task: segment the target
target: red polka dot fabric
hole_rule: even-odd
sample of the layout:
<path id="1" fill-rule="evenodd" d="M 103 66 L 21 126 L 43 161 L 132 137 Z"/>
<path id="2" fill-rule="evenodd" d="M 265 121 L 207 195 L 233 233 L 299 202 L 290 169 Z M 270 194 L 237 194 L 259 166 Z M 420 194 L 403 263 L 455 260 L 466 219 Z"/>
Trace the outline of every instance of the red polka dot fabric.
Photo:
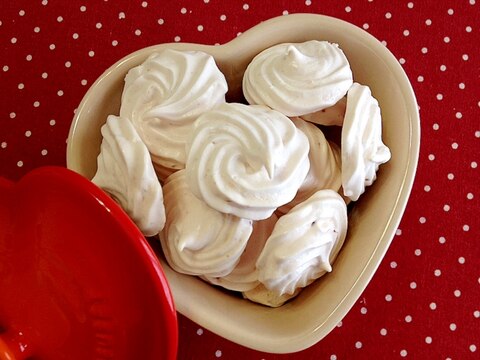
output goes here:
<path id="1" fill-rule="evenodd" d="M 417 176 L 409 203 L 391 246 L 373 279 L 354 307 L 329 335 L 311 348 L 294 354 L 278 355 L 257 352 L 227 341 L 179 315 L 179 359 L 398 359 L 480 359 L 480 249 L 479 213 L 480 109 L 480 53 L 478 44 L 480 23 L 480 2 L 476 0 L 441 1 L 319 0 L 293 0 L 271 1 L 249 0 L 142 1 L 86 0 L 57 1 L 49 0 L 2 1 L 0 7 L 0 175 L 15 180 L 35 168 L 46 165 L 65 165 L 66 141 L 70 124 L 76 108 L 89 87 L 106 68 L 132 51 L 154 44 L 170 42 L 186 42 L 220 44 L 227 42 L 258 23 L 272 17 L 302 12 L 325 14 L 351 22 L 375 36 L 393 52 L 411 80 L 420 108 L 422 139 Z"/>

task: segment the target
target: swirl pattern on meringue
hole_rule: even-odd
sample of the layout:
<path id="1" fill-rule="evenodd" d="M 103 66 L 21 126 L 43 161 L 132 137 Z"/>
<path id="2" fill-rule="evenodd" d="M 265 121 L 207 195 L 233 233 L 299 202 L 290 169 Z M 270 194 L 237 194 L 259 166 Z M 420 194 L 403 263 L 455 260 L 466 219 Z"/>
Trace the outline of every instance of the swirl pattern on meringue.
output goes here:
<path id="1" fill-rule="evenodd" d="M 305 135 L 285 116 L 264 106 L 252 106 L 232 103 L 219 105 L 216 109 L 201 115 L 194 125 L 186 164 L 187 180 L 193 193 L 212 207 L 219 211 L 254 220 L 268 219 L 276 208 L 292 200 L 308 172 L 310 166 L 308 157 L 309 143 Z"/>
<path id="2" fill-rule="evenodd" d="M 313 124 L 303 120 L 299 116 L 291 119 L 295 126 L 307 136 L 310 146 L 309 154 L 310 164 L 310 169 L 304 181 L 300 187 L 294 199 L 277 210 L 282 213 L 286 213 L 293 207 L 297 205 L 313 195 L 316 191 L 326 189 L 331 189 L 335 191 L 339 190 L 341 186 L 341 169 L 340 148 L 334 143 L 326 139 L 321 129 Z"/>
<path id="3" fill-rule="evenodd" d="M 102 126 L 101 131 L 103 137 L 100 154 L 97 158 L 97 171 L 92 181 L 94 183 L 112 196 L 120 205 L 146 236 L 152 236 L 161 231 L 165 223 L 165 212 L 162 188 L 155 173 L 148 150 L 131 123 L 128 119 L 110 115 L 107 119 L 106 123 Z"/>
<path id="4" fill-rule="evenodd" d="M 205 277 L 203 278 L 213 284 L 218 285 L 230 290 L 243 292 L 251 290 L 260 284 L 258 277 L 258 272 L 256 268 L 256 262 L 263 248 L 268 237 L 269 237 L 278 218 L 274 213 L 270 218 L 253 223 L 253 231 L 249 239 L 245 250 L 241 257 L 239 262 L 231 273 L 223 277 Z"/>
<path id="5" fill-rule="evenodd" d="M 192 124 L 199 115 L 225 101 L 225 95 L 227 91 L 227 83 L 223 74 L 218 68 L 213 57 L 206 53 L 199 51 L 179 51 L 167 48 L 151 55 L 145 62 L 129 71 L 126 76 L 120 111 L 120 115 L 131 119 L 150 152 L 155 165 L 161 168 L 170 169 L 170 173 L 184 167 L 185 161 L 185 142 L 191 129 Z"/>
<path id="6" fill-rule="evenodd" d="M 228 275 L 234 269 L 245 249 L 249 238 L 252 232 L 252 221 L 223 213 L 211 208 L 193 195 L 187 185 L 185 178 L 185 170 L 181 169 L 169 176 L 164 186 L 164 198 L 167 220 L 163 231 L 160 237 L 162 248 L 168 263 L 175 270 L 182 273 L 193 275 L 202 275 L 214 277 L 220 277 Z"/>
<path id="7" fill-rule="evenodd" d="M 342 175 L 342 183 L 344 195 L 354 201 L 358 200 L 359 196 L 365 191 L 366 186 L 371 186 L 376 179 L 376 173 L 380 165 L 390 160 L 391 156 L 390 150 L 382 141 L 382 121 L 380 109 L 377 101 L 371 94 L 370 87 L 354 83 L 348 92 L 347 97 L 347 105 L 344 123 L 342 130 L 341 141 Z"/>
<path id="8" fill-rule="evenodd" d="M 332 270 L 331 265 L 334 261 L 345 239 L 347 230 L 347 211 L 346 204 L 338 193 L 332 190 L 320 190 L 305 201 L 295 207 L 285 215 L 279 218 L 274 229 L 257 261 L 260 282 L 269 290 L 274 291 L 277 295 L 294 294 L 297 289 L 305 287 L 325 273 Z"/>
<path id="9" fill-rule="evenodd" d="M 301 43 L 289 43 L 279 44 L 266 49 L 254 57 L 245 72 L 243 80 L 243 90 L 246 100 L 251 104 L 261 104 L 266 105 L 288 116 L 299 116 L 312 113 L 330 107 L 339 101 L 346 93 L 353 82 L 353 76 L 347 58 L 337 44 L 333 44 L 326 41 L 311 40 Z"/>

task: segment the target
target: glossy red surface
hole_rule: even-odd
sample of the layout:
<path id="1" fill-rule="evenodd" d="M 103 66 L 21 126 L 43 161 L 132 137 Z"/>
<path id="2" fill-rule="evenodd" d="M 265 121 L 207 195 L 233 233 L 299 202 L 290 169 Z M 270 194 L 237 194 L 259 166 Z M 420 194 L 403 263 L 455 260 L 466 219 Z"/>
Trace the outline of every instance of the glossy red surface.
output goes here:
<path id="1" fill-rule="evenodd" d="M 30 172 L 15 184 L 0 178 L 0 359 L 8 359 L 8 352 L 19 360 L 29 357 L 36 359 L 172 359 L 176 357 L 178 340 L 176 311 L 169 288 L 157 258 L 144 237 L 117 204 L 88 180 L 64 168 L 44 167 Z"/>

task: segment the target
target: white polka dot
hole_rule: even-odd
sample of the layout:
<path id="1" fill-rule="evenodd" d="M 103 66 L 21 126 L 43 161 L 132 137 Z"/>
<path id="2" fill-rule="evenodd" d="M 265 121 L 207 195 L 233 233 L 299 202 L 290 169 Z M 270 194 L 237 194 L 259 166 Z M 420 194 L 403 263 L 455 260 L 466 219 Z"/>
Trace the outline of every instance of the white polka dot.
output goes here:
<path id="1" fill-rule="evenodd" d="M 248 10 L 249 8 L 249 4 L 245 3 L 243 6 L 244 11 L 245 10 Z"/>
<path id="2" fill-rule="evenodd" d="M 465 28 L 466 32 L 470 32 L 469 33 L 472 31 L 472 27 L 470 26 L 468 26 Z"/>
<path id="3" fill-rule="evenodd" d="M 445 36 L 443 40 L 445 43 L 449 43 L 450 42 L 450 38 L 447 36 Z"/>
<path id="4" fill-rule="evenodd" d="M 82 5 L 80 8 L 81 13 L 82 12 L 85 12 L 86 11 L 86 7 Z"/>
<path id="5" fill-rule="evenodd" d="M 21 90 L 24 89 L 24 84 L 23 83 L 19 83 L 17 87 L 19 87 L 17 88 Z"/>
<path id="6" fill-rule="evenodd" d="M 10 41 L 11 41 L 12 44 L 15 44 L 17 42 L 17 38 L 13 37 L 12 37 Z"/>
<path id="7" fill-rule="evenodd" d="M 113 40 L 112 42 L 112 46 L 117 46 L 118 45 L 118 41 L 117 40 Z"/>
<path id="8" fill-rule="evenodd" d="M 364 23 L 362 27 L 364 27 L 362 28 L 366 30 L 369 29 L 369 24 L 368 23 Z"/>
<path id="9" fill-rule="evenodd" d="M 362 348 L 363 345 L 362 342 L 358 341 L 355 343 L 355 348 L 359 349 Z"/>
<path id="10" fill-rule="evenodd" d="M 180 36 L 175 36 L 174 39 L 175 42 L 180 42 L 181 40 Z"/>
<path id="11" fill-rule="evenodd" d="M 204 28 L 203 25 L 198 25 L 197 28 L 198 31 L 201 32 L 205 29 Z"/>
<path id="12" fill-rule="evenodd" d="M 40 102 L 39 101 L 35 101 L 33 104 L 34 107 L 39 107 L 40 106 Z"/>
<path id="13" fill-rule="evenodd" d="M 475 137 L 480 138 L 480 131 L 476 130 L 478 131 L 475 131 Z"/>
<path id="14" fill-rule="evenodd" d="M 148 3 L 145 1 L 142 2 L 142 7 L 145 8 L 148 6 Z"/>
<path id="15" fill-rule="evenodd" d="M 362 307 L 360 310 L 361 315 L 362 314 L 366 314 L 368 310 L 367 309 L 366 307 Z"/>
<path id="16" fill-rule="evenodd" d="M 432 20 L 430 19 L 426 19 L 425 23 L 428 27 L 429 26 L 432 24 Z"/>
<path id="17" fill-rule="evenodd" d="M 392 18 L 392 14 L 389 12 L 388 11 L 385 15 L 385 18 L 390 19 Z"/>
<path id="18" fill-rule="evenodd" d="M 42 5 L 44 5 L 44 6 L 48 4 L 48 0 L 42 0 Z"/>
<path id="19" fill-rule="evenodd" d="M 406 61 L 404 58 L 400 58 L 399 61 L 399 63 L 403 65 L 404 63 L 405 65 Z"/>
<path id="20" fill-rule="evenodd" d="M 215 356 L 218 358 L 220 358 L 222 355 L 222 351 L 220 350 L 216 350 L 215 352 Z"/>
<path id="21" fill-rule="evenodd" d="M 469 349 L 471 352 L 475 352 L 477 349 L 475 344 L 471 344 L 469 347 Z"/>
<path id="22" fill-rule="evenodd" d="M 464 229 L 462 230 L 466 232 L 469 231 L 469 225 L 465 224 L 466 225 L 463 225 L 462 229 Z"/>
<path id="23" fill-rule="evenodd" d="M 225 21 L 227 17 L 225 17 L 227 16 L 223 14 L 220 16 L 220 20 L 223 21 Z"/>
<path id="24" fill-rule="evenodd" d="M 408 8 L 412 9 L 414 6 L 413 2 L 409 2 L 407 5 Z"/>
<path id="25" fill-rule="evenodd" d="M 396 268 L 398 264 L 394 261 L 393 260 L 390 264 L 391 269 L 392 268 Z"/>
<path id="26" fill-rule="evenodd" d="M 444 244 L 446 242 L 446 238 L 442 236 L 440 237 L 439 237 L 438 241 L 440 242 L 438 243 Z"/>
<path id="27" fill-rule="evenodd" d="M 420 256 L 422 252 L 421 249 L 416 249 L 414 252 L 414 253 L 416 256 Z"/>
<path id="28" fill-rule="evenodd" d="M 42 157 L 43 156 L 46 156 L 48 153 L 49 152 L 45 149 L 44 148 L 41 152 Z"/>
<path id="29" fill-rule="evenodd" d="M 404 349 L 400 351 L 400 356 L 405 357 L 406 357 L 408 353 L 407 350 Z"/>
<path id="30" fill-rule="evenodd" d="M 419 220 L 420 223 L 423 224 L 426 222 L 426 218 L 424 217 L 420 217 Z"/>
<path id="31" fill-rule="evenodd" d="M 409 323 L 412 322 L 412 316 L 408 315 L 405 317 L 405 322 Z"/>
<path id="32" fill-rule="evenodd" d="M 345 8 L 345 12 L 350 13 L 352 9 L 351 8 L 350 6 L 346 6 Z"/>
<path id="33" fill-rule="evenodd" d="M 424 187 L 424 191 L 427 192 L 428 192 L 432 189 L 431 188 L 429 185 L 425 185 Z"/>
<path id="34" fill-rule="evenodd" d="M 87 84 L 87 80 L 86 79 L 82 79 L 81 81 L 81 85 L 85 86 Z"/>
<path id="35" fill-rule="evenodd" d="M 463 60 L 466 61 L 470 58 L 469 57 L 468 54 L 463 54 L 462 57 Z"/>
<path id="36" fill-rule="evenodd" d="M 411 282 L 410 285 L 411 290 L 412 289 L 416 289 L 417 287 L 417 286 L 416 282 Z"/>
<path id="37" fill-rule="evenodd" d="M 472 166 L 470 167 L 474 169 L 477 168 L 478 164 L 476 163 L 478 162 L 472 161 L 470 165 Z"/>
<path id="38" fill-rule="evenodd" d="M 403 235 L 402 234 L 402 230 L 398 228 L 395 233 L 397 236 Z"/>
<path id="39" fill-rule="evenodd" d="M 289 14 L 288 10 L 284 10 L 282 13 L 283 16 L 284 14 L 284 16 Z"/>
<path id="40" fill-rule="evenodd" d="M 11 112 L 9 115 L 10 118 L 13 119 L 16 117 L 16 113 L 15 112 Z"/>
<path id="41" fill-rule="evenodd" d="M 430 344 L 432 343 L 432 338 L 429 336 L 428 335 L 425 339 L 425 343 Z"/>
<path id="42" fill-rule="evenodd" d="M 454 178 L 454 174 L 453 173 L 449 173 L 447 176 L 447 177 L 449 180 L 453 180 Z"/>
<path id="43" fill-rule="evenodd" d="M 467 199 L 472 200 L 474 197 L 473 193 L 467 193 Z"/>
<path id="44" fill-rule="evenodd" d="M 26 56 L 26 60 L 29 61 L 33 60 L 32 59 L 32 54 L 31 56 L 30 54 Z"/>
<path id="45" fill-rule="evenodd" d="M 340 321 L 336 324 L 337 329 L 338 328 L 342 327 L 343 323 L 344 322 Z"/>
<path id="46" fill-rule="evenodd" d="M 391 294 L 387 294 L 385 297 L 385 299 L 387 302 L 391 302 L 392 300 L 392 295 Z"/>
<path id="47" fill-rule="evenodd" d="M 181 13 L 182 14 L 186 14 L 187 12 L 187 10 L 184 6 L 183 9 L 182 7 L 180 11 Z"/>
<path id="48" fill-rule="evenodd" d="M 439 93 L 439 94 L 436 95 L 436 97 L 438 100 L 442 100 L 443 99 L 443 95 Z"/>
<path id="49" fill-rule="evenodd" d="M 310 6 L 311 4 L 311 0 L 306 0 L 305 3 L 306 6 Z"/>
<path id="50" fill-rule="evenodd" d="M 465 84 L 463 83 L 459 83 L 458 87 L 460 88 L 458 89 L 464 90 L 465 88 Z"/>
<path id="51" fill-rule="evenodd" d="M 443 210 L 446 212 L 448 212 L 450 209 L 450 205 L 446 204 L 443 206 Z"/>
<path id="52" fill-rule="evenodd" d="M 52 120 L 49 121 L 50 126 L 54 126 L 56 123 L 56 121 L 52 119 Z"/>
<path id="53" fill-rule="evenodd" d="M 434 275 L 437 277 L 441 276 L 441 270 L 440 269 L 436 269 L 435 271 L 434 269 Z"/>
<path id="54" fill-rule="evenodd" d="M 25 133 L 26 138 L 27 137 L 30 137 L 32 134 L 33 133 L 29 130 L 28 129 Z"/>
<path id="55" fill-rule="evenodd" d="M 163 25 L 164 23 L 164 19 L 160 18 L 157 20 L 157 22 L 159 25 Z"/>
<path id="56" fill-rule="evenodd" d="M 70 61 L 66 61 L 68 62 L 65 62 L 65 67 L 70 68 L 72 64 Z"/>
<path id="57" fill-rule="evenodd" d="M 79 38 L 79 34 L 78 33 L 74 33 L 72 36 L 72 38 L 76 40 L 77 39 Z"/>
<path id="58" fill-rule="evenodd" d="M 455 323 L 451 323 L 449 326 L 449 327 L 451 331 L 454 331 L 458 328 L 457 327 Z"/>
<path id="59" fill-rule="evenodd" d="M 417 77 L 417 81 L 419 82 L 423 82 L 424 81 L 424 77 L 420 75 L 420 76 Z"/>
<path id="60" fill-rule="evenodd" d="M 446 71 L 447 68 L 446 65 L 444 65 L 442 64 L 439 69 L 443 72 Z"/>
<path id="61" fill-rule="evenodd" d="M 134 33 L 135 33 L 136 36 L 140 36 L 141 34 L 141 30 L 140 29 L 136 29 Z"/>
<path id="62" fill-rule="evenodd" d="M 387 329 L 383 328 L 380 330 L 380 334 L 383 336 L 387 335 Z"/>
<path id="63" fill-rule="evenodd" d="M 7 143 L 6 142 L 2 142 L 0 145 L 1 148 L 4 149 L 7 147 Z"/>
<path id="64" fill-rule="evenodd" d="M 124 12 L 120 12 L 118 16 L 119 19 L 125 19 L 126 16 Z"/>
<path id="65" fill-rule="evenodd" d="M 460 297 L 461 295 L 461 291 L 457 289 L 457 290 L 454 291 L 454 296 L 456 297 Z"/>
<path id="66" fill-rule="evenodd" d="M 40 26 L 39 28 L 38 26 L 34 28 L 34 32 L 37 33 L 39 33 L 41 29 L 40 30 Z"/>
<path id="67" fill-rule="evenodd" d="M 435 310 L 437 307 L 436 303 L 434 302 L 433 302 L 429 304 L 429 306 L 431 310 Z"/>
<path id="68" fill-rule="evenodd" d="M 424 55 L 425 54 L 428 52 L 428 48 L 424 47 L 422 47 L 421 51 Z"/>
<path id="69" fill-rule="evenodd" d="M 409 30 L 407 29 L 403 31 L 403 35 L 405 36 L 409 36 L 410 34 Z"/>
<path id="70" fill-rule="evenodd" d="M 453 15 L 454 11 L 454 10 L 450 8 L 450 9 L 447 10 L 447 12 L 449 15 Z"/>
<path id="71" fill-rule="evenodd" d="M 54 45 L 56 44 L 50 44 L 49 47 L 50 50 L 54 50 L 56 46 Z"/>
<path id="72" fill-rule="evenodd" d="M 101 29 L 102 28 L 102 24 L 100 23 L 96 23 L 96 27 L 97 29 Z"/>
<path id="73" fill-rule="evenodd" d="M 477 310 L 473 312 L 474 317 L 476 318 L 480 318 L 480 311 L 478 310 Z"/>
<path id="74" fill-rule="evenodd" d="M 204 331 L 202 328 L 197 329 L 197 333 L 196 331 L 197 335 L 201 336 L 199 335 L 201 335 L 205 332 Z"/>
<path id="75" fill-rule="evenodd" d="M 458 145 L 459 147 L 458 143 L 454 142 L 451 144 L 452 149 L 456 149 L 454 150 L 458 149 Z"/>
<path id="76" fill-rule="evenodd" d="M 330 357 L 330 360 L 337 360 L 337 356 L 334 354 L 333 353 Z"/>
<path id="77" fill-rule="evenodd" d="M 57 22 L 62 22 L 63 21 L 63 17 L 62 16 L 58 16 L 57 18 Z"/>
<path id="78" fill-rule="evenodd" d="M 21 160 L 17 162 L 17 167 L 22 167 L 24 165 L 23 160 L 22 162 Z"/>

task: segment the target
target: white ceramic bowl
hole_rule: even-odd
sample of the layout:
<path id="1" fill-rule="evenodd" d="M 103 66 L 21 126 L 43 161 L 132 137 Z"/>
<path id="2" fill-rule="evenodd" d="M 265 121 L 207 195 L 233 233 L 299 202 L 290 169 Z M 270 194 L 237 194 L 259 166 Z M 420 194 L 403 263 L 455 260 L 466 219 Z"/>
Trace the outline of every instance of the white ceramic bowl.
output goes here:
<path id="1" fill-rule="evenodd" d="M 415 97 L 407 77 L 395 58 L 384 45 L 363 30 L 349 23 L 329 17 L 310 14 L 297 14 L 270 19 L 249 30 L 225 45 L 214 46 L 180 43 L 163 44 L 143 49 L 129 55 L 112 66 L 92 85 L 79 106 L 73 121 L 68 139 L 67 158 L 68 167 L 91 179 L 96 171 L 96 158 L 99 153 L 101 140 L 100 128 L 109 114 L 118 114 L 124 77 L 129 69 L 143 62 L 149 54 L 164 47 L 204 51 L 213 55 L 229 84 L 228 101 L 241 100 L 241 81 L 246 66 L 253 57 L 264 49 L 278 43 L 299 42 L 315 39 L 338 43 L 350 61 L 355 81 L 368 85 L 379 102 L 383 117 L 383 139 L 392 152 L 392 160 L 380 168 L 377 180 L 353 207 L 349 215 L 349 228 L 347 240 L 333 267 L 333 271 L 308 287 L 294 300 L 278 308 L 268 308 L 243 299 L 239 296 L 216 288 L 196 278 L 176 273 L 162 260 L 178 311 L 203 327 L 237 343 L 258 350 L 275 353 L 295 352 L 313 345 L 327 335 L 346 314 L 362 293 L 377 269 L 392 240 L 405 208 L 413 182 L 418 158 L 420 135 L 418 108 Z"/>

